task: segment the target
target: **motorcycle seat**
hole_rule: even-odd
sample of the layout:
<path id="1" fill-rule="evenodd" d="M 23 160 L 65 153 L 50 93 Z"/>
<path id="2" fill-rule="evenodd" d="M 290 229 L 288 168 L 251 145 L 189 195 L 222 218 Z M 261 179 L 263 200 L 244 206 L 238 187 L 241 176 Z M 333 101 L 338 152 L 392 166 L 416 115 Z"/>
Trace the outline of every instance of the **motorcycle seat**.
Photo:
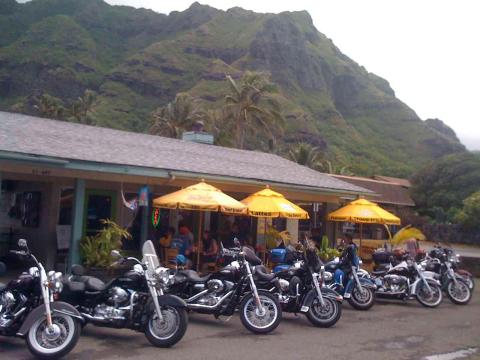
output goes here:
<path id="1" fill-rule="evenodd" d="M 6 284 L 0 283 L 0 291 L 2 291 L 8 286 Z"/>
<path id="2" fill-rule="evenodd" d="M 329 271 L 334 271 L 338 268 L 339 264 L 340 263 L 333 261 L 329 261 L 331 262 L 328 262 L 324 265 L 326 270 Z"/>
<path id="3" fill-rule="evenodd" d="M 208 280 L 213 275 L 209 274 L 208 275 L 201 277 L 196 271 L 192 270 L 183 270 L 179 272 L 184 275 L 189 281 L 196 282 L 204 282 Z"/>
<path id="4" fill-rule="evenodd" d="M 259 280 L 263 281 L 267 281 L 269 282 L 273 280 L 276 276 L 277 275 L 273 273 L 269 273 L 267 269 L 262 265 L 258 265 L 260 266 L 255 266 L 254 271 L 255 269 L 255 274 Z"/>
<path id="5" fill-rule="evenodd" d="M 106 285 L 103 281 L 97 278 L 89 276 L 86 277 L 85 287 L 86 291 L 92 291 L 96 292 L 97 291 L 101 291 L 105 290 L 107 286 Z"/>

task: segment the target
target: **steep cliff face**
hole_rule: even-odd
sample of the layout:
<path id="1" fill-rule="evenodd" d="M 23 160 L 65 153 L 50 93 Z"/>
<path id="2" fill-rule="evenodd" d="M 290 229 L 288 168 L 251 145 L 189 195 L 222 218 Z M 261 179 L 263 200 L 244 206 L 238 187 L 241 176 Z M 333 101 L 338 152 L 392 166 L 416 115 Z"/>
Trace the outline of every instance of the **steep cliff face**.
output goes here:
<path id="1" fill-rule="evenodd" d="M 33 111 L 27 106 L 18 106 L 44 91 L 67 101 L 77 98 L 87 87 L 98 92 L 94 115 L 97 124 L 143 132 L 150 126 L 150 111 L 173 100 L 176 93 L 186 91 L 205 100 L 213 107 L 221 105 L 227 88 L 225 73 L 237 78 L 246 70 L 267 71 L 279 88 L 279 95 L 287 121 L 284 136 L 278 141 L 284 150 L 294 143 L 305 141 L 320 147 L 337 165 L 349 165 L 353 171 L 362 174 L 377 172 L 405 175 L 432 158 L 464 149 L 452 131 L 443 124 L 421 121 L 412 109 L 398 100 L 387 81 L 369 72 L 346 56 L 325 36 L 315 28 L 307 12 L 260 14 L 238 8 L 222 11 L 195 3 L 184 12 L 174 12 L 167 16 L 144 10 L 110 6 L 100 0 L 40 0 L 21 5 L 9 0 L 0 6 L 0 30 L 8 30 L 0 41 L 0 109 L 21 108 L 25 111 Z M 251 137 L 246 141 L 249 147 L 260 147 L 258 139 Z"/>

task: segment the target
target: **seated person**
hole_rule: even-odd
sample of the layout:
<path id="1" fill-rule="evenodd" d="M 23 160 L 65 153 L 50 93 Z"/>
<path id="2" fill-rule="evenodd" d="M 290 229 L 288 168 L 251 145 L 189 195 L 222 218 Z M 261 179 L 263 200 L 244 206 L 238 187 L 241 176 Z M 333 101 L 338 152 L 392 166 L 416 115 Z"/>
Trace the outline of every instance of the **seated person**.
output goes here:
<path id="1" fill-rule="evenodd" d="M 180 224 L 178 230 L 178 234 L 173 238 L 171 246 L 173 248 L 179 248 L 179 254 L 188 256 L 191 252 L 193 241 L 193 235 L 189 229 L 185 224 Z"/>
<path id="2" fill-rule="evenodd" d="M 174 227 L 169 227 L 166 232 L 159 240 L 160 249 L 160 253 L 163 261 L 164 260 L 166 259 L 166 249 L 172 246 L 172 241 L 175 234 L 175 230 Z"/>
<path id="3" fill-rule="evenodd" d="M 345 247 L 340 257 L 340 262 L 339 266 L 335 272 L 334 277 L 335 282 L 343 286 L 344 279 L 347 272 L 350 271 L 352 266 L 359 267 L 359 258 L 357 252 L 357 245 L 353 242 L 353 238 L 351 234 L 345 234 L 345 239 L 344 241 Z"/>
<path id="4" fill-rule="evenodd" d="M 202 239 L 203 247 L 202 258 L 201 256 L 202 261 L 207 263 L 216 262 L 217 258 L 218 250 L 219 248 L 216 240 L 212 237 L 210 232 L 209 230 L 205 230 Z"/>

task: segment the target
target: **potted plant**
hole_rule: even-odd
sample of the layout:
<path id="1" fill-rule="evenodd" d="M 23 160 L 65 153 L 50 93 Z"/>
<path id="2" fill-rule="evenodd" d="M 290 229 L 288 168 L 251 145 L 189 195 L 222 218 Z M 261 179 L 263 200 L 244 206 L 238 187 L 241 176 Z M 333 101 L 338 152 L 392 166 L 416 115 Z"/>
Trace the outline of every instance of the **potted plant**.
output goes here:
<path id="1" fill-rule="evenodd" d="M 329 240 L 328 238 L 325 234 L 322 238 L 320 249 L 319 248 L 318 254 L 322 261 L 327 262 L 331 260 L 340 255 L 340 253 L 337 249 L 331 248 L 327 245 L 329 245 Z"/>
<path id="2" fill-rule="evenodd" d="M 101 221 L 104 226 L 105 227 L 93 236 L 87 236 L 82 239 L 80 246 L 83 263 L 86 267 L 89 274 L 100 278 L 104 279 L 113 275 L 111 271 L 106 271 L 109 269 L 112 262 L 111 253 L 112 250 L 117 250 L 121 248 L 123 239 L 131 239 L 131 235 L 127 230 L 122 228 L 117 224 L 115 222 L 108 219 L 102 219 Z"/>

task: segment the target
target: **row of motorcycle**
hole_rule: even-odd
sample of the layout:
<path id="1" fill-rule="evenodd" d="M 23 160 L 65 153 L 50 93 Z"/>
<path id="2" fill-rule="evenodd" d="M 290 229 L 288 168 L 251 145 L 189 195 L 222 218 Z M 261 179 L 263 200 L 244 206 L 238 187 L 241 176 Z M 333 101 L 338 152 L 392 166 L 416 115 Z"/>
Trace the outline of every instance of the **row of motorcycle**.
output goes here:
<path id="1" fill-rule="evenodd" d="M 404 299 L 415 298 L 424 306 L 435 307 L 441 303 L 444 291 L 455 304 L 465 304 L 470 301 L 474 286 L 473 277 L 465 271 L 458 269 L 458 260 L 451 249 L 435 248 L 419 263 L 409 258 L 384 257 L 384 261 L 377 261 L 375 272 L 369 273 L 360 268 L 360 260 L 355 254 L 323 264 L 315 248 L 305 238 L 299 247 L 274 250 L 277 264 L 271 273 L 251 248 L 242 246 L 237 242 L 234 248 L 221 248 L 221 257 L 226 265 L 216 272 L 201 277 L 195 270 L 187 270 L 179 257 L 174 270 L 161 265 L 152 242 L 148 240 L 142 247 L 142 260 L 132 257 L 124 257 L 117 251 L 112 251 L 113 265 L 127 267 L 128 271 L 107 283 L 86 274 L 82 266 L 74 265 L 70 274 L 65 276 L 58 272 L 47 272 L 29 249 L 26 240 L 21 239 L 18 243 L 20 250 L 11 251 L 23 260 L 29 270 L 7 284 L 0 284 L 0 335 L 25 338 L 29 349 L 36 357 L 49 359 L 62 357 L 70 352 L 78 342 L 82 328 L 88 324 L 105 327 L 130 329 L 144 333 L 150 344 L 159 347 L 171 347 L 183 338 L 188 326 L 188 312 L 210 314 L 218 318 L 228 318 L 238 312 L 243 326 L 254 333 L 263 334 L 271 332 L 279 325 L 283 312 L 302 314 L 316 327 L 331 327 L 340 319 L 344 298 L 357 310 L 368 310 L 374 305 L 376 296 Z"/>

